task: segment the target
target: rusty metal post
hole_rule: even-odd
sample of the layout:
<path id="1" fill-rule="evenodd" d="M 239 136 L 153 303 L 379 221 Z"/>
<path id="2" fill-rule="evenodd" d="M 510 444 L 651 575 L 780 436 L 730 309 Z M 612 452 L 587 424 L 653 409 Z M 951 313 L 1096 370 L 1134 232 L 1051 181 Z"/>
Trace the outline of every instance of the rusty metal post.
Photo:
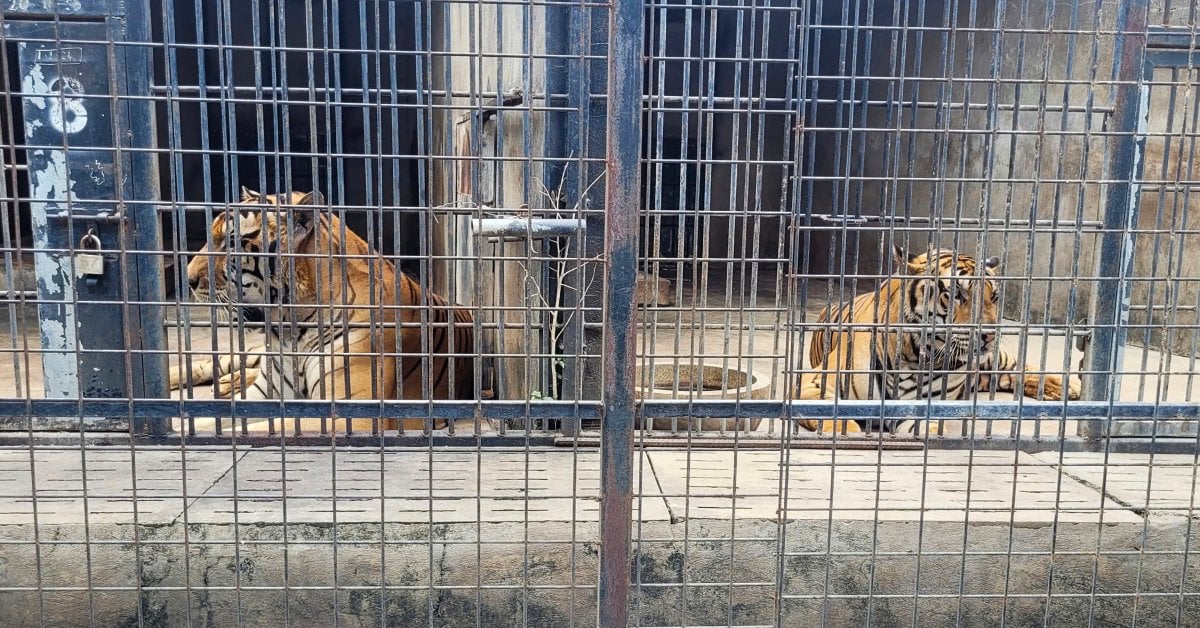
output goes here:
<path id="1" fill-rule="evenodd" d="M 1119 371 L 1122 365 L 1130 311 L 1131 285 L 1128 280 L 1133 268 L 1134 242 L 1138 221 L 1138 201 L 1144 149 L 1147 108 L 1144 102 L 1147 94 L 1143 80 L 1148 0 L 1136 0 L 1119 5 L 1113 77 L 1116 82 L 1113 115 L 1108 131 L 1114 135 L 1109 144 L 1111 170 L 1109 177 L 1118 183 L 1108 186 L 1097 265 L 1097 284 L 1093 297 L 1090 321 L 1093 329 L 1087 357 L 1087 372 L 1083 378 L 1083 397 L 1091 401 L 1113 401 L 1119 393 Z M 1093 441 L 1108 434 L 1104 420 L 1090 420 L 1079 423 L 1080 435 Z"/>
<path id="2" fill-rule="evenodd" d="M 632 457 L 633 453 L 635 345 L 634 320 L 638 240 L 637 235 L 640 175 L 643 3 L 637 0 L 614 0 L 609 19 L 610 46 L 608 53 L 608 121 L 607 168 L 605 184 L 606 326 L 604 353 L 600 528 L 601 542 L 599 593 L 599 626 L 626 626 L 630 583 L 630 556 L 632 521 Z"/>

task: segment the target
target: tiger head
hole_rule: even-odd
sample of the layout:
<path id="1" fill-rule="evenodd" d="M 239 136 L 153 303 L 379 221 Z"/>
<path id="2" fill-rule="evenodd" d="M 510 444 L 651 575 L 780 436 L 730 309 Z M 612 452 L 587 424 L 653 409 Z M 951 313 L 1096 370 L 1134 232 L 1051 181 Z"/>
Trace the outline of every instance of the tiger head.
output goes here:
<path id="1" fill-rule="evenodd" d="M 260 266 L 267 262 L 263 253 L 275 253 L 281 240 L 278 228 L 280 213 L 257 210 L 247 206 L 264 205 L 286 206 L 323 205 L 324 199 L 319 192 L 264 195 L 243 186 L 241 201 L 213 219 L 209 243 L 194 253 L 187 267 L 189 285 L 194 301 L 208 301 L 212 299 L 230 305 L 234 303 L 257 304 L 268 302 L 271 291 Z M 311 233 L 313 212 L 297 211 L 292 214 L 295 233 L 302 236 L 290 238 L 293 248 L 301 243 Z M 242 307 L 234 310 L 250 321 L 262 321 L 262 308 Z M 234 287 L 230 285 L 230 278 L 236 278 Z"/>
<path id="2" fill-rule="evenodd" d="M 999 320 L 999 294 L 997 282 L 993 278 L 1000 264 L 999 257 L 989 257 L 980 263 L 974 258 L 944 249 L 932 249 L 926 253 L 910 256 L 897 247 L 894 252 L 903 280 L 903 289 L 900 306 L 906 322 L 921 326 L 922 331 L 915 332 L 921 339 L 922 349 L 947 360 L 961 364 L 992 352 L 998 340 L 997 327 Z"/>

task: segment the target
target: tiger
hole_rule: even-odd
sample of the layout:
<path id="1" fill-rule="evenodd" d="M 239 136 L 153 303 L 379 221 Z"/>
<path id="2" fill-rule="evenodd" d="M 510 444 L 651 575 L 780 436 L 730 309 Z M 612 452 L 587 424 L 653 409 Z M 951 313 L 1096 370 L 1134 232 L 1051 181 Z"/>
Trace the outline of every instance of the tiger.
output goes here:
<path id="1" fill-rule="evenodd" d="M 899 272 L 884 280 L 876 290 L 861 295 L 849 302 L 825 307 L 817 321 L 828 325 L 812 335 L 808 355 L 811 369 L 800 377 L 795 396 L 802 400 L 929 399 L 964 400 L 979 392 L 1014 392 L 1019 384 L 1025 396 L 1061 401 L 1064 387 L 1060 376 L 1019 373 L 1020 362 L 998 343 L 999 293 L 995 276 L 1001 262 L 997 256 L 984 259 L 981 265 L 975 258 L 937 247 L 918 255 L 909 255 L 897 246 L 893 252 Z M 798 424 L 811 431 L 861 432 L 872 426 L 891 432 L 916 432 L 917 421 L 904 420 L 869 421 L 801 419 Z M 1080 386 L 1071 378 L 1066 389 L 1069 400 L 1079 399 Z"/>
<path id="2" fill-rule="evenodd" d="M 183 368 L 172 365 L 169 370 L 169 387 L 172 391 L 181 389 L 186 385 L 216 384 L 214 398 L 229 398 L 246 384 L 252 383 L 258 375 L 262 356 L 266 349 L 264 342 L 256 338 L 247 338 L 243 351 L 231 351 L 213 359 L 192 360 L 185 376 Z M 191 302 L 200 303 L 212 303 L 214 298 L 224 303 L 226 279 L 223 255 L 215 255 L 206 245 L 192 254 L 186 269 Z M 244 186 L 241 191 L 241 203 L 255 202 L 259 195 Z M 229 320 L 229 307 L 216 308 L 215 314 L 219 320 Z M 210 291 L 210 272 L 213 287 Z M 276 198 L 269 196 L 270 203 Z"/>
<path id="3" fill-rule="evenodd" d="M 232 319 L 264 323 L 266 343 L 255 353 L 251 347 L 240 365 L 231 355 L 191 369 L 193 375 L 223 378 L 217 393 L 239 392 L 247 399 L 423 399 L 423 381 L 427 370 L 432 399 L 474 399 L 474 364 L 470 358 L 449 359 L 447 353 L 462 353 L 474 347 L 473 315 L 465 308 L 452 306 L 445 298 L 425 289 L 386 259 L 370 255 L 370 246 L 329 211 L 320 192 L 265 195 L 243 187 L 242 202 L 213 218 L 210 244 L 197 252 L 187 266 L 192 293 L 203 296 L 211 263 L 213 272 L 212 298 L 229 305 Z M 292 206 L 290 230 L 278 209 L 249 209 L 255 205 Z M 350 426 L 353 431 L 370 430 L 373 419 L 353 419 Z M 404 429 L 422 429 L 424 420 L 403 420 Z M 384 418 L 381 429 L 397 429 L 402 422 Z M 426 299 L 431 307 L 424 323 L 420 315 Z M 431 329 L 427 350 L 421 346 L 424 334 Z M 433 355 L 426 370 L 424 354 Z"/>

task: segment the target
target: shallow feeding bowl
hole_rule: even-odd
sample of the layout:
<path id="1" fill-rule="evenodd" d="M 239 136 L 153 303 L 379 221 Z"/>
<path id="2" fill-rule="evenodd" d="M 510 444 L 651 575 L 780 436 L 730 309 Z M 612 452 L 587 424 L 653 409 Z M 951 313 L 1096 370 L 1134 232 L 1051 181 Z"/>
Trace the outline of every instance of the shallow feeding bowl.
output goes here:
<path id="1" fill-rule="evenodd" d="M 709 364 L 678 364 L 667 362 L 650 364 L 648 375 L 641 363 L 636 367 L 634 392 L 637 399 L 707 400 L 734 399 L 767 399 L 771 380 L 764 374 Z M 651 428 L 657 430 L 670 430 L 674 426 L 677 430 L 706 431 L 753 431 L 760 425 L 761 418 L 740 419 L 712 417 L 703 419 L 682 417 L 677 419 L 664 417 L 651 420 Z M 639 421 L 639 427 L 645 423 Z"/>

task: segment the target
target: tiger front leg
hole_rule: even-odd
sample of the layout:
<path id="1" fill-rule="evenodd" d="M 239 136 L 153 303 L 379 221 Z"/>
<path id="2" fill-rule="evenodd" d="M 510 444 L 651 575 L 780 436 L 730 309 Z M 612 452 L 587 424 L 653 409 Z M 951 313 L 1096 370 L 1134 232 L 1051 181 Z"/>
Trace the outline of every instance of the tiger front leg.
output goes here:
<path id="1" fill-rule="evenodd" d="M 1055 401 L 1063 399 L 1063 383 L 1061 377 L 1054 375 L 1025 375 L 1023 392 L 1025 396 Z M 1079 400 L 1081 393 L 1081 387 L 1076 377 L 1070 376 L 1067 390 L 1067 400 Z M 1033 370 L 1033 366 L 1027 366 L 1026 370 Z M 1039 391 L 1044 392 L 1039 398 Z"/>
<path id="2" fill-rule="evenodd" d="M 223 375 L 218 381 L 215 396 L 222 399 L 231 398 L 242 390 L 253 385 L 261 373 L 259 368 L 248 368 Z"/>
<path id="3" fill-rule="evenodd" d="M 233 355 L 227 364 L 223 359 L 221 363 L 220 377 L 217 382 L 217 389 L 215 394 L 216 398 L 231 398 L 242 390 L 252 386 L 261 375 L 261 365 L 267 349 L 263 346 L 257 346 L 250 352 L 239 355 Z"/>
<path id="4" fill-rule="evenodd" d="M 217 382 L 216 398 L 230 398 L 232 394 L 253 383 L 259 372 L 259 366 L 267 348 L 261 344 L 256 344 L 247 348 L 246 353 L 228 353 L 215 358 L 192 360 L 186 380 L 193 386 Z M 169 370 L 169 380 L 170 390 L 178 390 L 183 386 L 185 379 L 182 368 L 172 366 Z M 241 370 L 246 373 L 245 382 L 241 381 Z"/>
<path id="5" fill-rule="evenodd" d="M 194 387 L 199 385 L 211 383 L 216 369 L 214 360 L 209 359 L 192 360 L 185 376 L 185 369 L 175 366 L 171 366 L 168 373 L 169 385 L 169 390 L 173 391 L 182 389 L 186 383 Z"/>
<path id="6" fill-rule="evenodd" d="M 1001 348 L 997 369 L 998 373 L 982 375 L 980 383 L 980 391 L 1015 392 L 1017 388 L 1017 381 L 1021 380 L 1021 391 L 1023 395 L 1031 398 L 1055 401 L 1062 400 L 1064 387 L 1061 376 L 1037 373 L 1037 368 L 1032 365 L 1024 365 L 1008 352 Z M 1078 400 L 1082 391 L 1077 377 L 1069 376 L 1067 391 L 1067 400 Z"/>
<path id="7" fill-rule="evenodd" d="M 835 399 L 839 376 L 821 372 L 803 375 L 796 398 L 803 401 L 822 400 L 830 401 Z M 861 432 L 862 430 L 857 421 L 841 419 L 802 419 L 797 422 L 803 427 L 811 431 L 828 433 L 837 432 L 844 433 Z M 847 374 L 839 377 L 847 377 Z"/>

